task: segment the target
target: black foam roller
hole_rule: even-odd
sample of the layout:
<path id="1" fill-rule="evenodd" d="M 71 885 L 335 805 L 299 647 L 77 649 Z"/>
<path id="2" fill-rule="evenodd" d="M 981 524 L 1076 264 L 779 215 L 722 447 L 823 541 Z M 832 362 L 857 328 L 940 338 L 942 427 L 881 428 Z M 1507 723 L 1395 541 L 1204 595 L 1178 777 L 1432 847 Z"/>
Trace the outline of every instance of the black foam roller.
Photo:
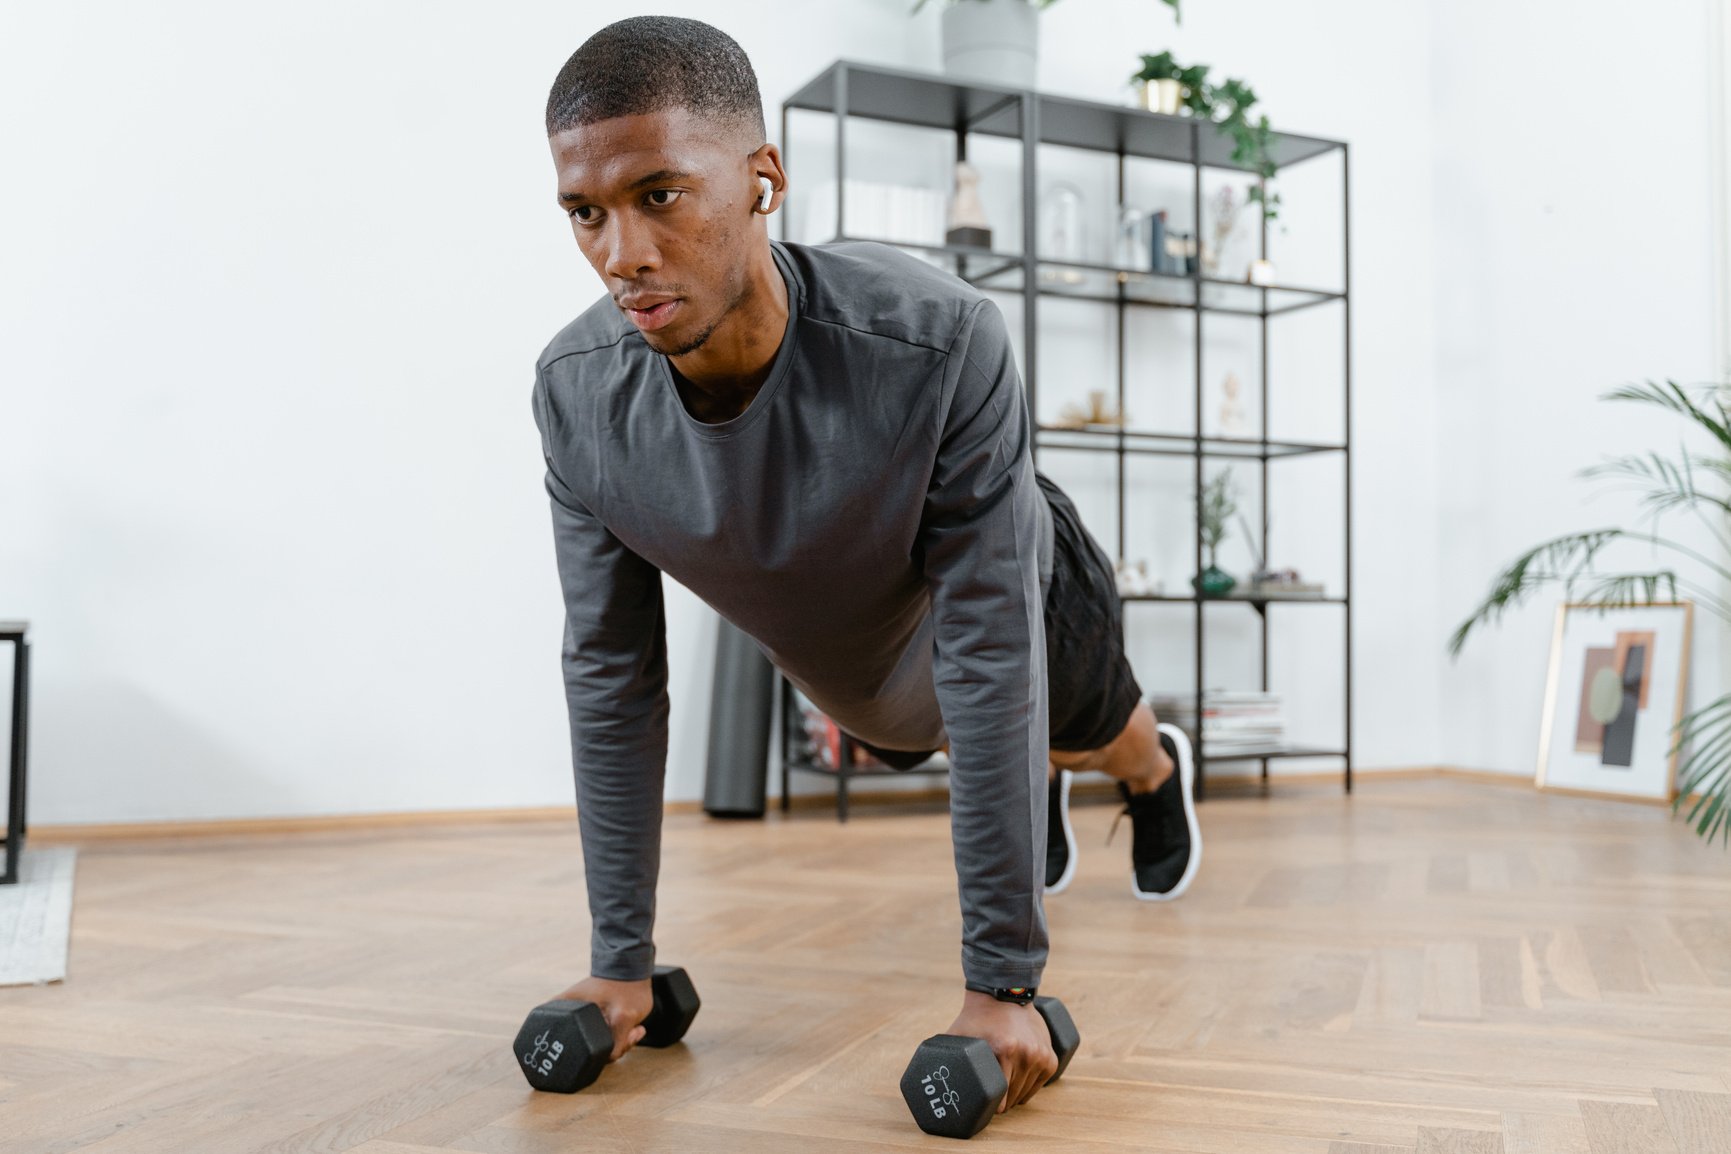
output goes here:
<path id="1" fill-rule="evenodd" d="M 772 723 L 774 669 L 749 636 L 721 618 L 717 638 L 703 809 L 709 815 L 724 817 L 763 817 L 766 807 L 767 765 Z"/>

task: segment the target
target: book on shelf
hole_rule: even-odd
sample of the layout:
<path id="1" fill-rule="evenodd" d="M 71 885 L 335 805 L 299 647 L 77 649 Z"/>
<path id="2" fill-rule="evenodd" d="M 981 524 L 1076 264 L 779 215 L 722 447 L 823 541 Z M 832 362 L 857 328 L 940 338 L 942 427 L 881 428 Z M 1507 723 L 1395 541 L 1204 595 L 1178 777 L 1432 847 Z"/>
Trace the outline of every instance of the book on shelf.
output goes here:
<path id="1" fill-rule="evenodd" d="M 1277 692 L 1210 690 L 1203 692 L 1199 716 L 1195 693 L 1167 693 L 1150 695 L 1150 705 L 1158 717 L 1200 737 L 1205 750 L 1265 749 L 1282 745 L 1287 737 L 1282 695 Z"/>
<path id="2" fill-rule="evenodd" d="M 1326 594 L 1325 584 L 1321 583 L 1276 582 L 1264 583 L 1252 582 L 1242 587 L 1243 591 L 1240 596 L 1249 599 L 1276 599 L 1281 598 L 1304 599 L 1322 599 Z"/>

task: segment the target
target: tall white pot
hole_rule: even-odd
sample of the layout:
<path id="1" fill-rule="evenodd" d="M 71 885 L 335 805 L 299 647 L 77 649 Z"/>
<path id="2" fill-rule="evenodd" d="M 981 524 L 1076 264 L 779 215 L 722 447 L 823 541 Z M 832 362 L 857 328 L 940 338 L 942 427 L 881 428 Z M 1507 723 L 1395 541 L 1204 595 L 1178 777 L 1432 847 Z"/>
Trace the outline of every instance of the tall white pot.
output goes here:
<path id="1" fill-rule="evenodd" d="M 1028 0 L 956 0 L 943 9 L 941 30 L 944 71 L 953 78 L 1026 88 L 1035 87 L 1038 35 L 1038 12 Z"/>

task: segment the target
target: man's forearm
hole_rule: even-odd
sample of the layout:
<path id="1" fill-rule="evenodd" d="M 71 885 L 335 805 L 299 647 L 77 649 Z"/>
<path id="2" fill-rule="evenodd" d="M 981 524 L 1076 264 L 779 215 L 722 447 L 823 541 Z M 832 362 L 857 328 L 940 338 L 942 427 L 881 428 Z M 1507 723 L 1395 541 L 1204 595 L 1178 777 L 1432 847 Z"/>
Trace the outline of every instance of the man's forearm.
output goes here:
<path id="1" fill-rule="evenodd" d="M 652 759 L 636 765 L 585 765 L 581 753 L 576 760 L 578 812 L 592 925 L 590 971 L 593 976 L 626 982 L 649 978 L 654 964 L 653 929 L 660 856 L 665 728 L 663 724 L 659 749 Z"/>
<path id="2" fill-rule="evenodd" d="M 630 613 L 619 627 L 590 627 L 568 642 L 565 665 L 579 819 L 592 924 L 591 974 L 625 982 L 649 977 L 654 962 L 653 933 L 668 732 L 665 640 L 658 595 L 653 622 L 638 621 Z"/>

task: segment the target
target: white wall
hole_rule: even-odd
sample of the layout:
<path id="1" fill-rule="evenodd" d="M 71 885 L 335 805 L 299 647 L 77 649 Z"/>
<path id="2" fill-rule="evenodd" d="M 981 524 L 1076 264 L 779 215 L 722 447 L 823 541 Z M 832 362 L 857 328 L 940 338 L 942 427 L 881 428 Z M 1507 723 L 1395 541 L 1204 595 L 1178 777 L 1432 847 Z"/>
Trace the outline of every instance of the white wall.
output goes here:
<path id="1" fill-rule="evenodd" d="M 533 361 L 548 337 L 600 292 L 557 209 L 540 116 L 551 77 L 601 19 L 573 4 L 298 4 L 288 8 L 187 2 L 13 5 L 0 44 L 0 151 L 8 174 L 0 193 L 0 612 L 36 622 L 33 821 L 112 821 L 569 803 L 571 789 L 557 658 L 560 611 L 529 391 Z M 754 58 L 771 105 L 838 53 L 905 60 L 916 30 L 898 3 L 776 4 L 732 3 L 724 20 Z M 674 594 L 674 792 L 691 796 L 700 777 L 712 626 L 700 605 Z M 613 5 L 608 19 L 650 9 L 713 17 L 712 4 Z"/>
<path id="2" fill-rule="evenodd" d="M 1707 381 L 1714 375 L 1714 256 L 1709 163 L 1709 46 L 1706 6 L 1698 0 L 1639 8 L 1542 0 L 1516 5 L 1468 0 L 1433 6 L 1435 131 L 1434 206 L 1441 599 L 1425 657 L 1441 655 L 1443 640 L 1482 600 L 1493 576 L 1527 548 L 1565 533 L 1640 524 L 1634 498 L 1575 476 L 1604 457 L 1652 450 L 1673 455 L 1683 424 L 1632 404 L 1595 399 L 1617 385 L 1644 380 Z M 1527 775 L 1534 771 L 1549 647 L 1560 591 L 1542 597 L 1469 643 L 1459 662 L 1445 665 L 1440 682 L 1441 759 L 1447 764 Z M 1700 613 L 1691 682 L 1698 705 L 1721 693 L 1723 626 Z M 1614 95 L 1605 83 L 1633 60 L 1663 80 L 1649 98 Z M 1668 555 L 1632 548 L 1606 559 L 1608 571 L 1647 571 L 1675 562 Z M 1673 515 L 1663 534 L 1715 553 L 1703 527 Z"/>
<path id="3" fill-rule="evenodd" d="M 605 20 L 652 9 L 720 22 L 752 55 L 770 111 L 835 56 L 936 69 L 936 8 L 909 19 L 903 0 L 839 0 L 806 6 L 741 0 L 728 4 L 616 5 L 601 17 L 567 5 L 298 5 L 289 10 L 186 3 L 35 5 L 13 11 L 0 46 L 0 146 L 12 176 L 0 190 L 0 615 L 32 617 L 38 633 L 32 820 L 86 822 L 562 804 L 571 793 L 557 658 L 560 611 L 527 392 L 533 358 L 552 331 L 599 292 L 555 208 L 539 117 L 548 82 L 570 50 Z M 1504 702 L 1528 686 L 1516 662 L 1540 660 L 1511 628 L 1454 671 L 1440 657 L 1446 622 L 1501 555 L 1552 528 L 1509 514 L 1496 483 L 1518 432 L 1462 469 L 1460 428 L 1514 403 L 1527 429 L 1574 383 L 1686 370 L 1707 348 L 1688 237 L 1704 220 L 1681 187 L 1693 179 L 1690 70 L 1701 43 L 1682 16 L 1651 14 L 1594 31 L 1604 53 L 1633 37 L 1680 82 L 1663 117 L 1631 108 L 1612 139 L 1666 168 L 1626 179 L 1664 188 L 1661 244 L 1625 246 L 1616 278 L 1597 271 L 1580 239 L 1612 217 L 1622 238 L 1641 235 L 1604 159 L 1604 99 L 1584 55 L 1549 49 L 1543 22 L 1508 29 L 1507 72 L 1490 84 L 1473 34 L 1500 12 L 1341 1 L 1320 5 L 1192 0 L 1181 30 L 1153 0 L 1069 0 L 1046 13 L 1041 87 L 1114 100 L 1138 50 L 1173 49 L 1251 80 L 1279 125 L 1353 142 L 1358 761 L 1369 766 L 1520 762 L 1537 707 L 1462 737 L 1455 715 L 1488 668 Z M 1488 278 L 1461 269 L 1473 244 L 1443 224 L 1464 181 L 1507 244 L 1532 222 L 1496 214 L 1540 202 L 1576 206 L 1541 254 L 1495 250 L 1500 344 L 1468 354 L 1451 335 Z M 700 793 L 713 626 L 706 608 L 678 589 L 670 593 L 674 709 L 669 795 Z M 1568 201 L 1514 126 L 1548 72 L 1578 68 L 1582 103 L 1546 116 L 1546 140 L 1563 141 Z M 1287 642 L 1275 681 L 1302 688 L 1337 676 L 1333 625 Z M 1558 331 L 1602 334 L 1622 326 L 1621 364 L 1558 365 Z M 1511 122 L 1494 158 L 1459 148 L 1468 119 Z M 1487 82 L 1457 113 L 1432 89 L 1442 72 Z M 1169 653 L 1140 625 L 1137 662 L 1151 684 Z M 1522 338 L 1535 304 L 1553 323 L 1549 340 Z M 1276 521 L 1302 549 L 1303 512 Z M 1457 171 L 1431 174 L 1437 147 Z"/>

